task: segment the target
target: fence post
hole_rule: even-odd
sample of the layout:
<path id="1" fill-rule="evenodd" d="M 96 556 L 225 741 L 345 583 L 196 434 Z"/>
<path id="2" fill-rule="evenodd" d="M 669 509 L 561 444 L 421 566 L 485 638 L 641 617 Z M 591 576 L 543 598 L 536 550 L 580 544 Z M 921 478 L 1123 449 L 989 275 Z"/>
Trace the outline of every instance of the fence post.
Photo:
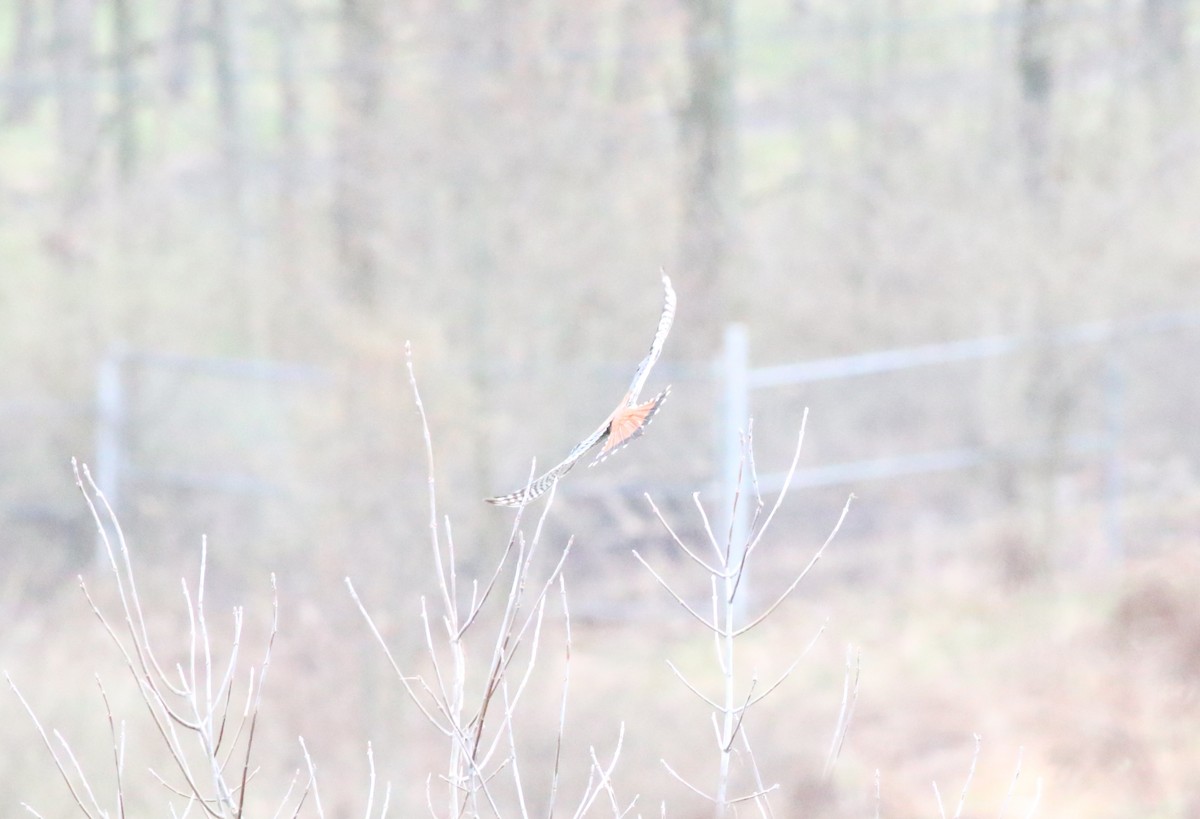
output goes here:
<path id="1" fill-rule="evenodd" d="M 735 323 L 727 326 L 724 336 L 724 348 L 721 362 L 722 404 L 720 438 L 722 474 L 720 484 L 722 490 L 719 502 L 724 505 L 724 530 L 717 535 L 730 535 L 730 565 L 740 564 L 748 533 L 750 504 L 754 501 L 748 496 L 748 475 L 743 474 L 743 462 L 744 454 L 741 435 L 747 424 L 749 416 L 748 363 L 749 355 L 746 325 Z M 751 588 L 744 581 L 733 604 L 735 621 L 742 622 Z M 732 505 L 735 495 L 740 496 L 735 510 Z"/>
<path id="2" fill-rule="evenodd" d="M 114 513 L 119 514 L 122 497 L 122 479 L 124 454 L 125 402 L 123 375 L 125 353 L 118 349 L 111 349 L 98 364 L 96 376 L 96 407 L 97 411 L 95 436 L 94 477 L 97 485 L 104 494 Z M 101 542 L 98 546 L 98 560 L 104 560 L 103 547 Z"/>
<path id="3" fill-rule="evenodd" d="M 1122 444 L 1124 428 L 1123 410 L 1125 385 L 1123 375 L 1115 353 L 1109 353 L 1104 384 L 1105 416 L 1107 431 L 1104 497 L 1105 530 L 1107 550 L 1107 561 L 1110 567 L 1119 566 L 1125 559 L 1122 529 L 1121 510 L 1124 479 Z"/>

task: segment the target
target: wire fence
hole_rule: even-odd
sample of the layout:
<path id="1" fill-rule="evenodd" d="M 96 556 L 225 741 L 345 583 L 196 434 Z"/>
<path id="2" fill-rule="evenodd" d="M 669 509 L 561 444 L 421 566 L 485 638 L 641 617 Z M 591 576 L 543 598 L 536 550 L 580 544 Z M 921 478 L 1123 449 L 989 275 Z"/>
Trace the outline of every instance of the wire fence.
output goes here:
<path id="1" fill-rule="evenodd" d="M 667 537 L 642 496 L 648 493 L 682 536 L 700 544 L 707 537 L 691 498 L 697 491 L 719 534 L 731 527 L 737 542 L 749 527 L 750 503 L 730 518 L 728 500 L 735 489 L 753 495 L 739 446 L 749 416 L 755 417 L 757 487 L 769 504 L 784 485 L 784 473 L 804 409 L 811 408 L 804 453 L 783 510 L 778 561 L 795 563 L 811 552 L 851 491 L 859 496 L 823 579 L 891 583 L 900 575 L 958 566 L 985 573 L 1015 571 L 1031 562 L 1053 571 L 1101 570 L 1169 546 L 1181 506 L 1200 482 L 1200 446 L 1188 435 L 1189 421 L 1200 414 L 1200 388 L 1162 367 L 1200 354 L 1200 314 L 1182 313 L 1066 327 L 1026 336 L 998 336 L 811 361 L 752 367 L 748 333 L 731 326 L 722 358 L 710 366 L 668 369 L 675 404 L 618 469 L 580 470 L 564 479 L 550 530 L 583 541 L 581 605 L 602 613 L 639 595 L 625 581 L 629 548 L 656 551 Z M 47 485 L 44 475 L 64 476 L 66 453 L 89 453 L 97 480 L 136 538 L 168 547 L 213 531 L 239 559 L 277 559 L 280 548 L 307 561 L 323 542 L 347 542 L 360 525 L 388 551 L 420 531 L 423 461 L 405 379 L 359 381 L 296 363 L 197 358 L 118 349 L 100 363 L 94 405 L 29 400 L 4 403 L 7 457 L 0 478 L 0 514 L 9 532 L 41 534 L 56 566 L 79 565 L 91 542 L 75 498 Z M 470 486 L 457 464 L 470 443 L 437 412 L 446 396 L 426 395 L 444 437 L 437 441 L 442 486 Z M 443 502 L 470 520 L 484 508 L 443 488 Z M 544 404 L 548 422 L 535 428 L 536 449 L 545 453 L 553 443 L 553 405 Z M 346 410 L 361 389 L 386 399 L 365 401 L 362 414 Z M 8 559 L 18 565 L 23 540 L 13 536 Z M 362 487 L 386 485 L 374 501 Z M 497 459 L 527 456 L 499 447 Z M 590 380 L 604 384 L 607 368 Z"/>

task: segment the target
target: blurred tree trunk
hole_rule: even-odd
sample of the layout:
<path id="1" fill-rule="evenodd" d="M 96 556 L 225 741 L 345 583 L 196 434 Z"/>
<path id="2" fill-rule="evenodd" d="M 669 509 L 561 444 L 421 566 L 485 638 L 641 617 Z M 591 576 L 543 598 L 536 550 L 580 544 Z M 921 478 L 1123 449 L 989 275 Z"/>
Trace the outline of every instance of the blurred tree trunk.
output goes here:
<path id="1" fill-rule="evenodd" d="M 261 242 L 257 241 L 258 232 L 251 223 L 253 217 L 248 204 L 246 128 L 242 97 L 243 84 L 241 46 L 244 33 L 244 6 L 237 0 L 211 0 L 209 8 L 209 43 L 212 55 L 213 82 L 217 112 L 221 161 L 221 176 L 227 213 L 231 321 L 246 354 L 264 356 L 270 350 L 269 279 L 261 260 Z"/>
<path id="2" fill-rule="evenodd" d="M 337 173 L 333 220 L 341 269 L 345 271 L 344 290 L 352 300 L 367 308 L 376 308 L 381 295 L 381 274 L 378 244 L 381 232 L 382 187 L 379 149 L 384 89 L 385 49 L 382 0 L 340 0 L 341 67 L 339 89 L 340 104 L 337 140 Z"/>
<path id="3" fill-rule="evenodd" d="M 300 246 L 300 236 L 298 208 L 305 158 L 304 144 L 301 135 L 302 101 L 300 80 L 298 74 L 298 58 L 299 14 L 294 0 L 273 0 L 272 8 L 277 47 L 276 62 L 279 102 L 279 136 L 281 144 L 279 168 L 279 235 L 285 279 L 290 280 L 290 272 L 295 269 Z"/>
<path id="4" fill-rule="evenodd" d="M 54 0 L 52 50 L 58 153 L 56 219 L 45 236 L 46 252 L 60 279 L 56 286 L 61 299 L 58 308 L 64 316 L 83 317 L 82 321 L 71 321 L 60 335 L 59 344 L 79 344 L 78 352 L 93 352 L 106 341 L 104 328 L 109 312 L 108 294 L 92 272 L 93 255 L 86 218 L 94 192 L 95 167 L 99 141 L 94 71 L 96 62 L 94 41 L 95 0 Z"/>
<path id="5" fill-rule="evenodd" d="M 197 0 L 177 0 L 172 18 L 171 30 L 168 36 L 166 48 L 166 80 L 167 90 L 175 100 L 184 97 L 192 86 L 194 73 L 193 44 L 195 36 L 193 12 Z"/>
<path id="6" fill-rule="evenodd" d="M 1046 194 L 1049 172 L 1049 151 L 1051 116 L 1051 99 L 1053 83 L 1051 58 L 1052 54 L 1052 38 L 1045 0 L 1022 0 L 1018 20 L 1017 61 L 1021 96 L 1018 125 L 1026 188 L 1030 195 L 1040 199 Z"/>
<path id="7" fill-rule="evenodd" d="M 875 3 L 871 0 L 856 0 L 854 12 L 855 45 L 858 73 L 852 105 L 857 134 L 858 164 L 852 171 L 853 177 L 847 180 L 846 188 L 852 197 L 851 209 L 853 223 L 850 227 L 851 240 L 848 244 L 850 284 L 856 295 L 856 318 L 869 327 L 877 323 L 881 288 L 878 245 L 878 203 L 882 188 L 883 161 L 880 155 L 878 101 L 873 53 Z"/>
<path id="8" fill-rule="evenodd" d="M 1144 79 L 1155 111 L 1155 124 L 1163 134 L 1169 132 L 1177 126 L 1184 111 L 1190 110 L 1186 92 L 1187 73 L 1186 68 L 1186 35 L 1188 24 L 1188 6 L 1183 0 L 1144 0 L 1142 11 L 1142 27 Z"/>
<path id="9" fill-rule="evenodd" d="M 96 61 L 92 38 L 95 9 L 93 0 L 54 0 L 54 57 L 60 155 L 64 174 L 65 187 L 64 194 L 68 201 L 78 201 L 86 198 L 97 142 L 96 90 L 92 75 Z"/>
<path id="10" fill-rule="evenodd" d="M 1054 35 L 1047 0 L 1020 0 L 1017 27 L 1017 64 L 1019 85 L 1018 138 L 1024 185 L 1031 204 L 1026 213 L 1026 242 L 1036 249 L 1024 298 L 1028 306 L 1031 335 L 1049 334 L 1062 320 L 1063 294 L 1070 285 L 1061 262 L 1062 251 L 1051 167 L 1052 104 L 1055 81 L 1053 70 Z M 1071 412 L 1070 385 L 1066 376 L 1065 348 L 1047 342 L 1028 361 L 1025 396 L 1028 424 L 1022 435 L 1034 434 L 1037 445 L 1045 448 L 1043 454 L 1032 463 L 1025 477 L 1024 498 L 1029 527 L 1027 563 L 1030 577 L 1045 576 L 1053 567 L 1060 534 L 1057 481 L 1066 463 L 1066 422 Z"/>
<path id="11" fill-rule="evenodd" d="M 735 50 L 732 0 L 688 0 L 686 37 L 690 89 L 681 124 L 681 152 L 683 183 L 683 212 L 679 280 L 698 332 L 694 336 L 699 347 L 692 354 L 709 355 L 716 349 L 722 334 L 721 326 L 730 316 L 729 300 L 732 295 L 730 269 L 734 252 L 737 197 L 736 145 L 733 77 Z"/>
<path id="12" fill-rule="evenodd" d="M 223 167 L 228 205 L 235 224 L 235 232 L 240 234 L 245 215 L 245 181 L 243 127 L 238 70 L 238 32 L 235 23 L 235 4 L 229 0 L 211 0 L 209 33 L 213 57 L 214 79 Z"/>
<path id="13" fill-rule="evenodd" d="M 4 121 L 8 123 L 24 122 L 31 114 L 38 95 L 33 74 L 35 49 L 36 13 L 35 0 L 15 0 L 11 58 L 9 65 L 9 88 L 5 102 Z"/>
<path id="14" fill-rule="evenodd" d="M 612 85 L 614 97 L 621 102 L 636 99 L 645 89 L 644 70 L 646 64 L 642 32 L 646 24 L 645 21 L 651 12 L 647 9 L 644 0 L 623 0 L 618 12 L 618 47 Z"/>
<path id="15" fill-rule="evenodd" d="M 134 69 L 134 55 L 136 39 L 136 25 L 133 15 L 132 0 L 112 0 L 116 79 L 116 103 L 115 120 L 117 135 L 117 167 L 119 180 L 123 183 L 129 182 L 134 174 L 138 159 L 138 138 L 136 124 L 136 79 Z"/>
<path id="16" fill-rule="evenodd" d="M 514 4 L 503 2 L 471 8 L 461 4 L 444 12 L 438 37 L 444 57 L 440 64 L 441 86 L 448 90 L 442 102 L 448 139 L 457 137 L 448 166 L 449 251 L 447 277 L 458 274 L 468 282 L 461 317 L 466 322 L 453 329 L 462 338 L 469 392 L 465 401 L 472 422 L 469 428 L 472 490 L 478 498 L 495 494 L 492 389 L 491 371 L 494 364 L 493 328 L 496 311 L 499 236 L 505 234 L 504 178 L 512 172 L 513 150 L 506 137 L 509 127 L 505 105 L 513 64 L 519 57 L 512 52 L 514 16 L 522 10 Z M 477 535 L 463 542 L 483 543 L 484 518 L 476 513 L 460 517 L 459 530 Z M 466 560 L 479 559 L 479 552 L 463 551 Z"/>
<path id="17" fill-rule="evenodd" d="M 1187 29 L 1187 4 L 1181 0 L 1144 0 L 1143 13 L 1143 20 L 1147 41 L 1147 55 L 1152 64 L 1160 65 L 1176 65 L 1181 62 L 1185 54 L 1185 36 Z"/>
<path id="18" fill-rule="evenodd" d="M 1107 12 L 1108 42 L 1114 56 L 1112 70 L 1112 90 L 1108 101 L 1105 131 L 1108 145 L 1106 151 L 1112 159 L 1105 171 L 1109 174 L 1108 179 L 1113 179 L 1116 168 L 1128 155 L 1129 148 L 1130 54 L 1130 39 L 1128 35 L 1126 4 L 1124 0 L 1109 0 Z"/>

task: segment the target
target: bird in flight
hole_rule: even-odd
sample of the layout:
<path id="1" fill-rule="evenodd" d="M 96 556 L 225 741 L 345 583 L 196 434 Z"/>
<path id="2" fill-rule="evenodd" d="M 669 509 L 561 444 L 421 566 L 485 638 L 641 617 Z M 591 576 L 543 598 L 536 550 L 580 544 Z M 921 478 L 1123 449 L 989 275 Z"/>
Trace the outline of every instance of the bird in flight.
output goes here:
<path id="1" fill-rule="evenodd" d="M 589 450 L 601 444 L 602 448 L 589 465 L 593 467 L 642 434 L 669 394 L 669 386 L 649 401 L 639 404 L 638 399 L 651 370 L 658 359 L 663 345 L 672 325 L 676 308 L 676 296 L 668 276 L 663 273 L 662 279 L 665 290 L 665 304 L 649 352 L 638 366 L 628 390 L 616 408 L 593 433 L 576 445 L 562 462 L 518 491 L 486 500 L 489 504 L 511 507 L 522 507 L 548 491 L 558 479 L 570 471 Z"/>

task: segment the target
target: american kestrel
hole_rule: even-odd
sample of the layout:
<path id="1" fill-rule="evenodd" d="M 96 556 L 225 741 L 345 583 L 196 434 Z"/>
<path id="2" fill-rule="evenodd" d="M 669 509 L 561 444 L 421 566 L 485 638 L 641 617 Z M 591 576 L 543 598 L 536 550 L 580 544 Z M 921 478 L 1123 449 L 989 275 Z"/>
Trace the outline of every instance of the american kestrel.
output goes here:
<path id="1" fill-rule="evenodd" d="M 524 506 L 550 489 L 557 480 L 571 470 L 586 452 L 603 442 L 603 447 L 588 466 L 594 466 L 642 434 L 670 392 L 669 386 L 649 401 L 638 405 L 638 399 L 651 370 L 658 359 L 674 318 L 676 306 L 676 296 L 668 276 L 663 273 L 662 278 L 665 290 L 665 304 L 648 354 L 639 364 L 628 390 L 616 408 L 593 433 L 576 445 L 562 462 L 517 492 L 486 499 L 488 503 L 501 506 L 516 507 Z"/>

